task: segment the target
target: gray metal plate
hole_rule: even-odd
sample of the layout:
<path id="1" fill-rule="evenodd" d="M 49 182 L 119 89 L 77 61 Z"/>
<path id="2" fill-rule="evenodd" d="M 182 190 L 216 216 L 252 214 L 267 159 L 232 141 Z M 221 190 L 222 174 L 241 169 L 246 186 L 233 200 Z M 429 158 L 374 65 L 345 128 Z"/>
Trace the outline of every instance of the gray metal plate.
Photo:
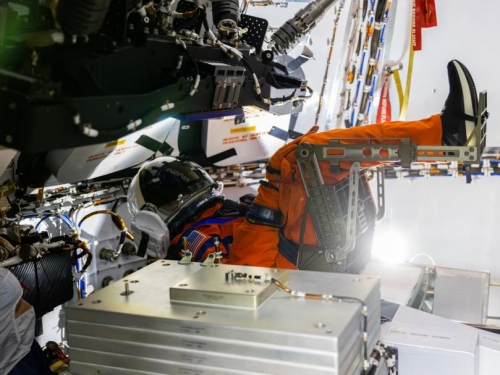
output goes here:
<path id="1" fill-rule="evenodd" d="M 77 374 L 88 374 L 88 369 L 95 365 L 122 368 L 125 372 L 132 368 L 149 373 L 176 374 L 182 366 L 193 365 L 193 358 L 199 358 L 196 366 L 207 367 L 200 373 L 238 373 L 255 371 L 262 374 L 324 373 L 329 374 L 358 374 L 362 363 L 362 340 L 363 318 L 360 312 L 361 304 L 355 303 L 296 298 L 274 286 L 267 286 L 274 294 L 256 309 L 191 304 L 172 302 L 169 296 L 170 288 L 186 280 L 203 280 L 189 275 L 208 272 L 197 263 L 182 265 L 167 261 L 159 261 L 67 308 L 67 333 L 73 364 L 71 371 Z M 370 352 L 378 338 L 380 313 L 379 300 L 379 279 L 361 276 L 301 271 L 288 271 L 289 279 L 287 286 L 302 292 L 340 295 L 364 300 L 369 311 L 368 335 Z M 222 274 L 230 270 L 255 274 L 271 273 L 284 281 L 286 273 L 280 270 L 219 265 Z M 133 293 L 124 296 L 125 283 Z M 89 350 L 99 352 L 99 356 L 89 354 Z M 128 362 L 133 361 L 135 368 Z"/>
<path id="2" fill-rule="evenodd" d="M 170 302 L 176 302 L 203 305 L 210 305 L 240 308 L 257 308 L 269 298 L 273 294 L 277 292 L 277 288 L 270 280 L 271 276 L 279 280 L 284 283 L 288 281 L 288 272 L 285 270 L 272 270 L 266 269 L 265 272 L 254 272 L 255 270 L 250 267 L 238 267 L 239 272 L 217 265 L 204 266 L 205 267 L 170 287 Z"/>

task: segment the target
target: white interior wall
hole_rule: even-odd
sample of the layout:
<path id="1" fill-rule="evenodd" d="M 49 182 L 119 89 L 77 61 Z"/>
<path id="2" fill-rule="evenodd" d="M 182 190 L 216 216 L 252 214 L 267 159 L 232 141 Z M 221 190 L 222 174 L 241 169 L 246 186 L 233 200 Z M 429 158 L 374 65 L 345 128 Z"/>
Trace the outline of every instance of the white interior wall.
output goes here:
<path id="1" fill-rule="evenodd" d="M 386 197 L 387 213 L 383 221 L 378 224 L 374 251 L 386 250 L 393 254 L 392 259 L 410 259 L 419 252 L 429 254 L 439 265 L 490 271 L 493 278 L 500 278 L 500 246 L 497 237 L 499 223 L 498 210 L 500 199 L 500 177 L 479 178 L 467 186 L 464 178 L 455 179 L 442 177 L 411 180 L 386 180 Z M 494 27 L 497 22 L 495 16 L 500 10 L 500 3 L 496 0 L 480 0 L 473 2 L 462 0 L 436 0 L 438 27 L 423 30 L 423 51 L 416 52 L 408 113 L 407 119 L 418 119 L 440 111 L 448 92 L 446 65 L 449 60 L 458 59 L 468 67 L 474 78 L 478 91 L 488 90 L 488 108 L 490 113 L 487 146 L 500 145 L 500 130 L 496 122 L 500 105 L 500 77 L 496 72 L 500 51 L 495 45 Z M 402 50 L 403 36 L 396 32 L 390 59 L 397 59 Z M 393 91 L 391 98 L 394 107 L 398 108 L 397 97 Z M 424 258 L 419 258 L 414 261 L 429 262 Z M 399 9 L 406 5 L 398 4 Z M 406 56 L 403 61 L 408 61 Z"/>

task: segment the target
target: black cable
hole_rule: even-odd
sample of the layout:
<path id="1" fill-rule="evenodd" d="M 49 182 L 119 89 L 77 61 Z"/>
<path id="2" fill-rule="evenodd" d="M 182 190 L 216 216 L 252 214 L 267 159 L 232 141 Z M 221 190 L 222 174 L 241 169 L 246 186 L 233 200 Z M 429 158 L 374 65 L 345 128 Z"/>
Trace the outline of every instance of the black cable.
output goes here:
<path id="1" fill-rule="evenodd" d="M 128 200 L 124 197 L 119 197 L 121 198 L 116 199 L 111 209 L 113 212 L 117 212 L 118 206 L 126 202 Z M 118 219 L 114 216 L 112 216 L 113 219 Z"/>
<path id="2" fill-rule="evenodd" d="M 202 16 L 202 22 L 204 27 L 207 32 L 211 29 L 210 28 L 208 24 L 207 18 L 206 11 L 205 7 L 203 7 Z"/>
<path id="3" fill-rule="evenodd" d="M 242 60 L 244 64 L 253 76 L 254 72 L 252 68 L 248 62 L 246 60 L 244 56 L 242 59 Z"/>
<path id="4" fill-rule="evenodd" d="M 179 46 L 183 52 L 188 58 L 192 63 L 193 64 L 197 75 L 200 75 L 199 67 L 196 61 L 192 56 L 187 49 L 188 48 L 185 48 L 181 45 L 179 45 Z"/>
<path id="5" fill-rule="evenodd" d="M 89 67 L 87 67 L 86 70 L 87 73 L 96 87 L 97 89 L 101 91 L 101 94 L 108 95 L 109 95 L 107 90 L 100 84 L 95 76 L 94 76 Z"/>
<path id="6" fill-rule="evenodd" d="M 124 197 L 119 197 L 121 198 L 116 199 L 110 211 L 117 212 L 118 207 L 123 203 L 124 203 L 128 200 Z M 112 215 L 111 214 L 111 218 L 114 225 L 119 229 L 120 229 L 120 221 L 116 216 Z"/>
<path id="7" fill-rule="evenodd" d="M 40 313 L 40 293 L 39 284 L 38 269 L 37 264 L 38 260 L 36 258 L 33 263 L 34 263 L 35 271 L 35 284 L 36 294 L 35 305 L 36 303 L 35 311 L 39 313 Z"/>
<path id="8" fill-rule="evenodd" d="M 250 65 L 246 60 L 244 56 L 242 59 L 242 61 L 248 70 L 249 70 L 252 77 L 252 81 L 254 81 L 253 76 L 254 78 L 255 74 L 254 71 Z M 259 100 L 263 100 L 262 96 L 261 94 L 257 94 L 254 89 L 254 92 L 258 98 Z"/>

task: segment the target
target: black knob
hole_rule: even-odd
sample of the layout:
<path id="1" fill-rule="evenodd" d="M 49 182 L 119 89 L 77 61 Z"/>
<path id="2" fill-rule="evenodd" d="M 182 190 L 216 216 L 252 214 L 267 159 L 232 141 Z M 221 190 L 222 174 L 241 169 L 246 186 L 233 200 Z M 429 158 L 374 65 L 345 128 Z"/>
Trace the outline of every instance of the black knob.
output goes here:
<path id="1" fill-rule="evenodd" d="M 264 64 L 268 64 L 272 61 L 274 57 L 274 53 L 272 51 L 268 50 L 261 52 L 261 57 L 262 61 Z"/>

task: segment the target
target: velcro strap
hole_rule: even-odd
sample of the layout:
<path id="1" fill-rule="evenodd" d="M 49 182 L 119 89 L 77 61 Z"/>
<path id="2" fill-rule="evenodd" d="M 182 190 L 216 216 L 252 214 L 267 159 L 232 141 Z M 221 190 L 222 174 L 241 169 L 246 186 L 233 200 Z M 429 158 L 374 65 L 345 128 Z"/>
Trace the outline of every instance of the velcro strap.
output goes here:
<path id="1" fill-rule="evenodd" d="M 282 213 L 278 210 L 273 210 L 263 206 L 253 203 L 252 203 L 246 216 L 246 218 L 250 223 L 255 224 L 264 225 L 274 227 L 282 227 Z"/>
<path id="2" fill-rule="evenodd" d="M 298 138 L 304 135 L 304 133 L 301 133 L 294 130 L 289 130 L 288 135 L 289 138 L 293 140 Z"/>
<path id="3" fill-rule="evenodd" d="M 288 137 L 288 132 L 280 128 L 273 126 L 269 132 L 268 134 L 277 138 L 283 141 L 286 141 Z"/>
<path id="4" fill-rule="evenodd" d="M 293 264 L 297 264 L 299 245 L 288 239 L 284 237 L 284 236 L 281 230 L 280 233 L 280 237 L 279 241 L 278 246 L 279 253 L 285 257 L 289 262 Z"/>
<path id="5" fill-rule="evenodd" d="M 276 169 L 272 167 L 268 164 L 266 166 L 266 172 L 273 174 L 280 175 L 281 173 L 282 172 L 278 169 Z"/>
<path id="6" fill-rule="evenodd" d="M 446 118 L 458 120 L 463 120 L 476 122 L 477 118 L 478 117 L 471 116 L 466 114 L 462 112 L 455 111 L 451 112 L 445 111 L 447 112 L 443 115 L 442 116 Z"/>
<path id="7" fill-rule="evenodd" d="M 275 190 L 277 191 L 280 190 L 276 186 L 272 184 L 267 181 L 263 180 L 260 180 L 259 183 L 264 186 Z"/>
<path id="8" fill-rule="evenodd" d="M 137 255 L 137 256 L 142 258 L 143 257 L 145 256 L 147 250 L 147 246 L 149 241 L 149 234 L 145 232 L 141 232 L 141 240 L 139 244 Z"/>
<path id="9" fill-rule="evenodd" d="M 283 255 L 289 262 L 298 266 L 299 254 L 300 251 L 301 255 L 304 250 L 309 251 L 313 253 L 321 254 L 325 249 L 324 247 L 320 247 L 309 245 L 305 245 L 303 244 L 299 246 L 298 244 L 288 239 L 283 235 L 282 231 L 280 231 L 280 237 L 278 245 L 278 249 L 281 255 Z"/>
<path id="10" fill-rule="evenodd" d="M 208 158 L 209 163 L 212 164 L 216 164 L 224 160 L 237 155 L 236 149 L 232 148 L 228 150 L 227 150 L 212 156 Z"/>
<path id="11" fill-rule="evenodd" d="M 248 210 L 248 205 L 230 200 L 229 199 L 225 199 L 222 203 L 221 210 L 222 214 L 225 215 L 237 214 L 238 215 L 244 216 Z"/>

